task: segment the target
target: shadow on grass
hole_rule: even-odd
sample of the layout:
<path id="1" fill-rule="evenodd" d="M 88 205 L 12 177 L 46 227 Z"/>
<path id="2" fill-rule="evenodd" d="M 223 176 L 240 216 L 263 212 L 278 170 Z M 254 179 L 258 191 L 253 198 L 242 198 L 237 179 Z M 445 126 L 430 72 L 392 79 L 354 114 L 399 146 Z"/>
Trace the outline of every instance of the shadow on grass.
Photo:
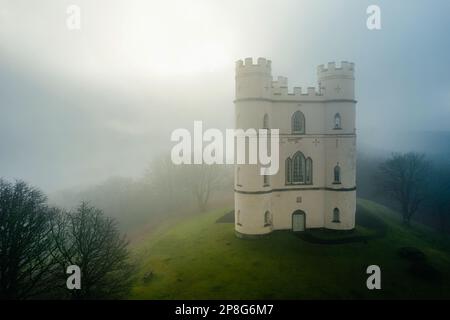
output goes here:
<path id="1" fill-rule="evenodd" d="M 234 210 L 231 211 L 227 213 L 223 216 L 216 220 L 216 223 L 234 223 L 235 221 Z"/>
<path id="2" fill-rule="evenodd" d="M 356 221 L 356 229 L 348 231 L 333 230 L 325 229 L 310 229 L 303 232 L 296 233 L 297 236 L 304 241 L 315 244 L 340 244 L 355 243 L 359 242 L 366 243 L 371 240 L 384 237 L 387 230 L 386 224 L 380 219 L 376 217 L 363 207 L 357 204 Z M 215 221 L 217 223 L 234 223 L 234 210 L 227 213 Z M 367 234 L 363 234 L 358 228 L 358 226 L 363 228 L 364 230 L 368 230 Z"/>
<path id="3" fill-rule="evenodd" d="M 356 227 L 354 230 L 346 231 L 323 229 L 311 229 L 304 232 L 297 233 L 297 236 L 304 241 L 315 244 L 327 244 L 325 245 L 356 243 L 367 243 L 368 241 L 384 237 L 387 231 L 387 226 L 382 220 L 376 217 L 363 207 L 357 204 L 356 221 Z M 368 230 L 368 235 L 361 232 L 358 227 L 362 227 L 363 230 Z"/>

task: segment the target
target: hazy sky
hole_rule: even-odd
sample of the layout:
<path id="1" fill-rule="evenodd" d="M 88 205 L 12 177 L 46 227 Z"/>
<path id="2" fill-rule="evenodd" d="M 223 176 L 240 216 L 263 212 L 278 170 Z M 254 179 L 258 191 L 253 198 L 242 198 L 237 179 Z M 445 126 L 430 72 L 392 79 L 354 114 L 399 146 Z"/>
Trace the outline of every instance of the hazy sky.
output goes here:
<path id="1" fill-rule="evenodd" d="M 417 1 L 387 1 L 337 0 L 291 1 L 122 1 L 0 0 L 0 176 L 21 178 L 50 191 L 59 188 L 93 183 L 112 175 L 140 176 L 151 157 L 170 145 L 170 131 L 181 126 L 192 126 L 193 120 L 204 120 L 208 126 L 229 127 L 233 125 L 234 61 L 249 56 L 271 58 L 273 75 L 289 76 L 289 86 L 316 86 L 316 66 L 331 61 L 349 60 L 356 63 L 357 109 L 357 126 L 361 133 L 359 142 L 387 140 L 377 138 L 379 134 L 392 131 L 450 130 L 450 18 L 450 0 Z M 380 5 L 382 15 L 382 31 L 369 31 L 366 27 L 366 8 L 372 4 Z M 76 3 L 81 9 L 81 31 L 71 31 L 66 28 L 67 6 Z"/>

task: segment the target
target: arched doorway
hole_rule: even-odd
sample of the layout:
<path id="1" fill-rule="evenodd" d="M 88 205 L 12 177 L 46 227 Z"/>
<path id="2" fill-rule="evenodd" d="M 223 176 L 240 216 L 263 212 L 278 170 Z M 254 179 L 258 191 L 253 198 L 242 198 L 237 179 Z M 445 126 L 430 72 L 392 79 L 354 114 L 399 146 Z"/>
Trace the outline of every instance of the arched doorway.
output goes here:
<path id="1" fill-rule="evenodd" d="M 292 231 L 295 232 L 300 232 L 305 230 L 306 226 L 306 214 L 305 212 L 301 210 L 296 210 L 292 215 Z"/>

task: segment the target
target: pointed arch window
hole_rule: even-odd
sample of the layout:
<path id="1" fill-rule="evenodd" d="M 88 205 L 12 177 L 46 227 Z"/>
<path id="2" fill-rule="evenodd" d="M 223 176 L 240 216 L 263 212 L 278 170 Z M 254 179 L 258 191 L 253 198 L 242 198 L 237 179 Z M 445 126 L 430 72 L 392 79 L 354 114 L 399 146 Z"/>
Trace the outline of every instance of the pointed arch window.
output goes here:
<path id="1" fill-rule="evenodd" d="M 305 158 L 303 154 L 304 153 L 298 152 L 294 155 L 293 162 L 293 183 L 304 183 L 305 181 Z"/>
<path id="2" fill-rule="evenodd" d="M 298 151 L 292 158 L 286 158 L 286 184 L 312 184 L 312 180 L 313 166 L 311 157 L 305 158 L 302 152 Z"/>
<path id="3" fill-rule="evenodd" d="M 340 184 L 341 182 L 341 169 L 338 163 L 334 168 L 334 182 L 332 183 L 336 184 Z"/>
<path id="4" fill-rule="evenodd" d="M 240 187 L 242 187 L 242 185 L 240 183 L 240 167 L 237 167 L 236 172 L 236 185 Z"/>
<path id="5" fill-rule="evenodd" d="M 308 157 L 306 160 L 305 165 L 305 183 L 308 184 L 312 184 L 312 169 L 313 171 L 312 164 L 312 159 Z"/>
<path id="6" fill-rule="evenodd" d="M 339 113 L 336 113 L 334 117 L 334 129 L 339 129 L 343 128 L 341 126 L 341 117 Z"/>
<path id="7" fill-rule="evenodd" d="M 265 227 L 273 225 L 272 224 L 272 220 L 271 215 L 269 211 L 266 211 L 264 215 L 264 225 Z"/>
<path id="8" fill-rule="evenodd" d="M 270 184 L 269 175 L 264 175 L 263 178 L 263 186 L 266 187 L 270 186 Z"/>
<path id="9" fill-rule="evenodd" d="M 242 224 L 241 225 L 241 220 L 240 213 L 241 213 L 239 209 L 236 214 L 236 221 L 237 225 L 241 226 Z"/>
<path id="10" fill-rule="evenodd" d="M 338 208 L 334 208 L 333 213 L 333 220 L 332 222 L 336 223 L 340 223 L 340 212 Z"/>
<path id="11" fill-rule="evenodd" d="M 269 118 L 268 114 L 265 114 L 263 118 L 263 129 L 269 129 Z"/>
<path id="12" fill-rule="evenodd" d="M 300 111 L 296 111 L 293 115 L 291 120 L 292 124 L 292 133 L 295 134 L 304 134 L 305 132 L 305 119 L 304 114 Z"/>
<path id="13" fill-rule="evenodd" d="M 286 169 L 286 182 L 287 184 L 291 184 L 292 182 L 292 162 L 291 158 L 287 158 L 286 161 L 285 165 Z"/>

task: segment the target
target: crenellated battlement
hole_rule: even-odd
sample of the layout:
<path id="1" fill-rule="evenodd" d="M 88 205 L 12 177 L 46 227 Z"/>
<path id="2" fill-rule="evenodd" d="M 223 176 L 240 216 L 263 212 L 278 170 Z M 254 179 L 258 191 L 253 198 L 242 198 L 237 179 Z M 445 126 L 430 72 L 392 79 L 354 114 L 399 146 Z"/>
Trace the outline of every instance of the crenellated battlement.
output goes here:
<path id="1" fill-rule="evenodd" d="M 338 65 L 334 62 L 330 62 L 326 65 L 321 65 L 317 67 L 317 79 L 318 87 L 307 87 L 305 90 L 300 87 L 294 87 L 292 92 L 288 85 L 288 78 L 283 76 L 272 77 L 271 70 L 271 61 L 261 57 L 255 60 L 251 57 L 236 61 L 236 99 L 251 98 L 255 98 L 292 101 L 306 100 L 313 101 L 320 101 L 338 99 L 354 99 L 354 63 L 343 61 Z"/>
<path id="2" fill-rule="evenodd" d="M 276 81 L 272 81 L 272 94 L 275 99 L 291 100 L 295 100 L 309 98 L 309 99 L 314 98 L 320 97 L 323 95 L 314 87 L 306 87 L 306 91 L 301 87 L 294 87 L 292 91 L 289 91 L 288 82 L 288 78 L 283 76 L 278 76 Z"/>
<path id="3" fill-rule="evenodd" d="M 326 68 L 324 64 L 318 66 L 317 69 L 318 78 L 324 78 L 324 77 L 337 75 L 352 76 L 353 78 L 354 72 L 354 63 L 351 63 L 346 61 L 342 61 L 338 67 L 335 62 L 329 62 Z"/>
<path id="4" fill-rule="evenodd" d="M 277 80 L 272 81 L 272 87 L 274 88 L 287 87 L 288 85 L 288 79 L 287 77 L 279 76 L 278 75 Z"/>
<path id="5" fill-rule="evenodd" d="M 267 60 L 266 58 L 259 57 L 256 63 L 253 62 L 253 58 L 249 57 L 242 60 L 240 60 L 236 61 L 236 74 L 246 73 L 261 72 L 269 74 L 271 74 L 271 60 Z"/>
<path id="6" fill-rule="evenodd" d="M 306 87 L 306 91 L 301 87 L 294 87 L 292 92 L 288 90 L 290 89 L 286 86 L 274 87 L 276 86 L 272 87 L 272 92 L 274 99 L 293 100 L 298 100 L 307 98 L 308 99 L 320 99 L 323 95 L 314 87 Z"/>

